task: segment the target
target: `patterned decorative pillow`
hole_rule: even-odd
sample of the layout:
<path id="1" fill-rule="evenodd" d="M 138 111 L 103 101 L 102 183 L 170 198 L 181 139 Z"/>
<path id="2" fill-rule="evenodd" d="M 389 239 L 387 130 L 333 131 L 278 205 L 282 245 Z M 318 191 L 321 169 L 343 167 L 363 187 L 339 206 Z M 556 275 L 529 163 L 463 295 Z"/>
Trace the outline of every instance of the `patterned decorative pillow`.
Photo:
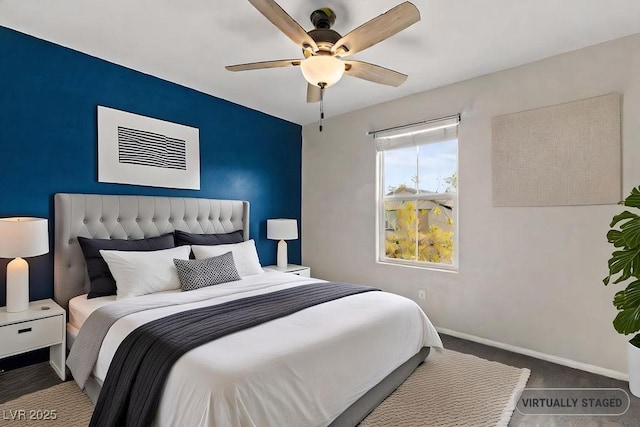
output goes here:
<path id="1" fill-rule="evenodd" d="M 221 255 L 199 260 L 191 260 L 175 259 L 173 260 L 176 267 L 181 285 L 182 291 L 188 291 L 227 282 L 237 281 L 241 279 L 236 268 L 232 253 L 231 251 Z"/>

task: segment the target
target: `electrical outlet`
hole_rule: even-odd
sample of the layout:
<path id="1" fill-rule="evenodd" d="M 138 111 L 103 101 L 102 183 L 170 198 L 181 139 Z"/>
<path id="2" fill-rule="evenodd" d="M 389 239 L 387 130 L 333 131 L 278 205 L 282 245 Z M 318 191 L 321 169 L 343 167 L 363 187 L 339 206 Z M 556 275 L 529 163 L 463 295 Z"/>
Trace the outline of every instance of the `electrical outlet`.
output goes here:
<path id="1" fill-rule="evenodd" d="M 426 301 L 426 290 L 424 289 L 419 289 L 418 292 L 418 299 L 424 301 Z"/>

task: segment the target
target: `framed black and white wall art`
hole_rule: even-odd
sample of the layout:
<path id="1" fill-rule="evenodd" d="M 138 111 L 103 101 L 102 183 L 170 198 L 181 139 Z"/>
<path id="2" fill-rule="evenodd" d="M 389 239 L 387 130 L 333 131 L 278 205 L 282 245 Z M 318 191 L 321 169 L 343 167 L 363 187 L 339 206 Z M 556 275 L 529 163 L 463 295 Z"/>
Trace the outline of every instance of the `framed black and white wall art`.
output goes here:
<path id="1" fill-rule="evenodd" d="M 199 129 L 126 112 L 98 105 L 98 182 L 129 184 L 148 186 L 200 190 Z"/>

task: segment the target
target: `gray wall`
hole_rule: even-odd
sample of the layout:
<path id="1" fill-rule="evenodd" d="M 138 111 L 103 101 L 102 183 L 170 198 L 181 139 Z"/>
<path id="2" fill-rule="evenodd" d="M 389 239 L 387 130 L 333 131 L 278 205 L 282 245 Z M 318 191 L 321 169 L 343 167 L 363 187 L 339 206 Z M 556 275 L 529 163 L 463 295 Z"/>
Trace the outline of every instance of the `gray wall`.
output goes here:
<path id="1" fill-rule="evenodd" d="M 421 304 L 436 326 L 483 339 L 612 376 L 624 377 L 626 372 L 625 337 L 617 334 L 611 323 L 616 312 L 611 302 L 616 287 L 604 287 L 601 280 L 607 273 L 607 260 L 612 250 L 605 237 L 611 217 L 621 210 L 616 205 L 528 208 L 494 208 L 491 201 L 491 117 L 616 92 L 623 93 L 623 194 L 640 183 L 640 69 L 640 35 L 635 35 L 423 93 L 326 120 L 323 133 L 319 133 L 317 123 L 303 128 L 303 262 L 311 267 L 313 277 L 371 284 L 416 300 L 418 287 L 427 289 L 427 302 Z M 365 136 L 365 131 L 457 113 L 462 112 L 459 139 L 460 269 L 455 273 L 380 264 L 376 262 L 376 154 L 372 138 Z"/>

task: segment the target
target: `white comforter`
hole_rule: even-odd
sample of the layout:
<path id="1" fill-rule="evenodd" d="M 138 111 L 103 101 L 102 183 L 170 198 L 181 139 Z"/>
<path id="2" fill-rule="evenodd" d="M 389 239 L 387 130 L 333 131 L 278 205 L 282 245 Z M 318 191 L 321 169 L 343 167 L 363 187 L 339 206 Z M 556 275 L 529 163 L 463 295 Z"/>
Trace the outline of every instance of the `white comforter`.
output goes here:
<path id="1" fill-rule="evenodd" d="M 438 333 L 417 304 L 403 297 L 383 292 L 368 292 L 332 301 L 219 339 L 190 351 L 177 361 L 168 378 L 155 422 L 159 426 L 326 426 L 363 394 L 424 346 L 442 348 Z M 172 301 L 189 300 L 193 291 L 218 295 L 217 303 L 314 282 L 319 280 L 275 272 L 244 277 L 242 281 L 181 293 L 167 293 L 165 297 Z M 112 326 L 103 342 L 93 374 L 100 384 L 104 381 L 111 361 L 121 341 L 135 328 L 151 320 L 177 312 L 202 306 L 206 303 L 188 303 L 137 313 L 119 320 Z M 156 294 L 154 298 L 164 298 Z"/>

